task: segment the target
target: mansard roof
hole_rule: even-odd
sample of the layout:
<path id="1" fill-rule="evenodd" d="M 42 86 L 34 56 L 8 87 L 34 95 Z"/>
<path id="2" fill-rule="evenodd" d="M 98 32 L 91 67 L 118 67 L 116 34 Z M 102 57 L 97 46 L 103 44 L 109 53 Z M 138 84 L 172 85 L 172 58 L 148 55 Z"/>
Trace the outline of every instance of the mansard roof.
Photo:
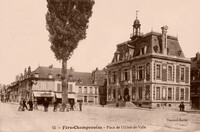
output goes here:
<path id="1" fill-rule="evenodd" d="M 151 54 L 155 53 L 162 54 L 162 35 L 161 33 L 153 32 L 153 31 L 148 33 L 137 37 L 131 40 L 126 41 L 117 45 L 117 49 L 114 55 L 112 62 L 116 62 L 117 53 L 119 55 L 118 59 L 120 60 L 118 61 L 123 61 L 123 58 L 127 58 L 125 60 L 140 56 L 141 54 L 141 48 L 145 48 L 145 54 Z M 166 56 L 176 57 L 181 58 L 185 58 L 184 53 L 183 53 L 179 43 L 178 40 L 178 38 L 173 36 L 167 35 L 167 46 L 168 52 Z M 130 55 L 132 51 L 132 53 L 134 54 Z"/>

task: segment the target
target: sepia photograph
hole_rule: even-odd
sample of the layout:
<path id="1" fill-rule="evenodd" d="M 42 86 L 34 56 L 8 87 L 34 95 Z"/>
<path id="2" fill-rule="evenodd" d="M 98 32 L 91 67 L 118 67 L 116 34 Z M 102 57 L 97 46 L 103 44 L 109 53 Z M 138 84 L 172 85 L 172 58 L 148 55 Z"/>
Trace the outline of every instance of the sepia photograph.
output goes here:
<path id="1" fill-rule="evenodd" d="M 114 132 L 200 132 L 200 19 L 200 0 L 194 0 L 190 1 L 188 0 L 0 0 L 0 132 Z"/>

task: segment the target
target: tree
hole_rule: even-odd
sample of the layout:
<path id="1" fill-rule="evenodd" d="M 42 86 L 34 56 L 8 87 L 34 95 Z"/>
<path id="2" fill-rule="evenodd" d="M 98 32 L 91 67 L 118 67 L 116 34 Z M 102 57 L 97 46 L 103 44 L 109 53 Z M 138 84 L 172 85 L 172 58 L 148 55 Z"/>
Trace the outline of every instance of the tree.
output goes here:
<path id="1" fill-rule="evenodd" d="M 94 4 L 94 0 L 47 0 L 47 6 L 48 10 L 46 16 L 47 29 L 49 32 L 49 40 L 51 43 L 51 49 L 54 53 L 56 59 L 63 62 L 62 63 L 61 79 L 62 83 L 62 103 L 65 109 L 68 100 L 67 69 L 67 62 L 70 58 L 72 56 L 73 52 L 77 47 L 79 42 L 84 39 L 86 38 L 86 30 L 88 27 L 89 19 L 92 15 L 92 8 Z"/>

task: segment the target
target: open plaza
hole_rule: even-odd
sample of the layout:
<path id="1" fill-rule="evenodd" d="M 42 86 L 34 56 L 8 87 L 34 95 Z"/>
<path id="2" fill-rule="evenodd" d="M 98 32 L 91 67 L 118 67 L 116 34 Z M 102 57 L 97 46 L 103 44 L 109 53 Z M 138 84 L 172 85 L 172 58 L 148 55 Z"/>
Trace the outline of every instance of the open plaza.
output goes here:
<path id="1" fill-rule="evenodd" d="M 78 112 L 78 110 L 66 112 L 53 112 L 53 107 L 50 106 L 48 112 L 44 112 L 42 106 L 38 106 L 39 110 L 29 111 L 18 111 L 19 104 L 14 103 L 0 103 L 0 118 L 1 116 L 0 125 L 0 132 L 63 132 L 69 132 L 82 131 L 93 132 L 97 131 L 112 132 L 118 131 L 129 132 L 161 132 L 200 132 L 200 111 L 190 111 L 180 112 L 178 108 L 176 109 L 162 109 L 132 108 L 117 108 L 105 106 L 95 105 L 83 105 L 83 110 Z"/>

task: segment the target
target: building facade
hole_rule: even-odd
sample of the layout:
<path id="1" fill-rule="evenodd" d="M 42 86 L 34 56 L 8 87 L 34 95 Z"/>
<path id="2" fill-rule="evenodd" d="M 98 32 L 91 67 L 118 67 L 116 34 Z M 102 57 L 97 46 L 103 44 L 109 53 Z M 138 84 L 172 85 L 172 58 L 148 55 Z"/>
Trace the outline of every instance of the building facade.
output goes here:
<path id="1" fill-rule="evenodd" d="M 200 53 L 198 52 L 195 57 L 191 58 L 191 63 L 192 61 L 191 66 L 191 98 L 192 108 L 195 108 L 200 109 Z"/>
<path id="2" fill-rule="evenodd" d="M 190 107 L 189 103 L 190 101 L 190 59 L 185 58 L 178 41 L 178 38 L 173 36 L 167 35 L 168 26 L 164 26 L 161 28 L 162 32 L 160 33 L 154 32 L 152 31 L 143 35 L 140 31 L 141 25 L 139 20 L 136 18 L 133 25 L 133 33 L 130 40 L 124 42 L 117 45 L 117 49 L 114 55 L 113 59 L 111 63 L 107 65 L 108 72 L 108 76 L 107 80 L 108 84 L 107 95 L 107 101 L 122 100 L 134 103 L 138 106 L 145 107 L 153 108 L 162 107 L 177 107 L 181 102 L 185 103 L 186 107 Z"/>
<path id="3" fill-rule="evenodd" d="M 24 75 L 20 74 L 17 78 L 15 82 L 11 83 L 9 92 L 6 93 L 10 95 L 9 96 L 10 100 L 15 102 L 21 100 L 19 99 L 24 98 L 27 100 L 31 98 L 33 99 L 37 99 L 38 104 L 42 104 L 42 103 L 46 97 L 52 104 L 55 100 L 56 100 L 61 103 L 62 101 L 62 95 L 61 74 L 61 68 L 54 68 L 52 65 L 48 67 L 40 66 L 35 70 L 31 72 L 29 67 L 28 73 L 25 68 Z M 68 79 L 68 100 L 71 101 L 77 102 L 81 101 L 84 103 L 89 103 L 98 104 L 99 102 L 99 87 L 101 82 L 100 80 L 103 75 L 105 79 L 105 74 L 100 70 L 96 70 L 91 73 L 83 72 L 77 72 L 73 70 L 73 68 L 69 69 L 68 69 L 67 73 Z"/>

